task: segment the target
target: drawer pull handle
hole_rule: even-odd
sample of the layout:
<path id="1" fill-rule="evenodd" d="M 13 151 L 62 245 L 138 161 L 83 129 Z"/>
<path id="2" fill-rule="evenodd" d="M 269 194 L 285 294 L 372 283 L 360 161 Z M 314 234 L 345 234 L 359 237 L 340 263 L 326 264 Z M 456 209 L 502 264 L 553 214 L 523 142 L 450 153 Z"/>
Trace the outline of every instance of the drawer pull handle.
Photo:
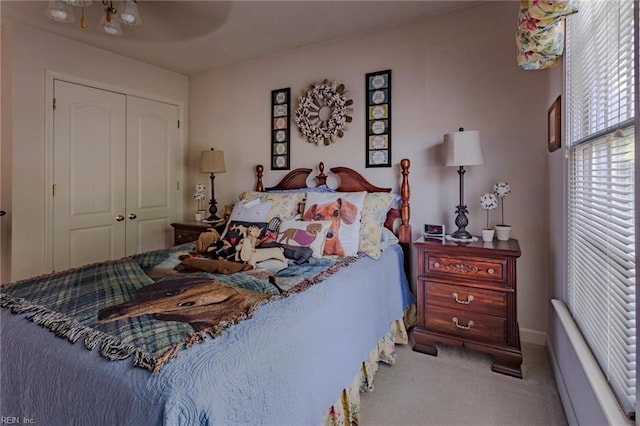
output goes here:
<path id="1" fill-rule="evenodd" d="M 453 292 L 455 293 L 452 293 L 452 297 L 457 303 L 462 304 L 468 305 L 469 304 L 474 300 L 474 296 L 472 295 L 468 295 L 467 300 L 460 300 L 457 292 Z"/>
<path id="2" fill-rule="evenodd" d="M 492 268 L 490 268 L 486 271 L 490 274 L 494 274 L 495 270 Z"/>
<path id="3" fill-rule="evenodd" d="M 474 326 L 474 322 L 473 320 L 469 320 L 467 325 L 466 326 L 462 325 L 459 324 L 458 319 L 457 317 L 453 317 L 452 320 L 452 321 L 457 328 L 463 329 L 467 330 L 472 328 Z"/>
<path id="4" fill-rule="evenodd" d="M 441 265 L 437 262 L 435 262 L 434 265 L 435 268 L 439 268 L 440 266 Z"/>

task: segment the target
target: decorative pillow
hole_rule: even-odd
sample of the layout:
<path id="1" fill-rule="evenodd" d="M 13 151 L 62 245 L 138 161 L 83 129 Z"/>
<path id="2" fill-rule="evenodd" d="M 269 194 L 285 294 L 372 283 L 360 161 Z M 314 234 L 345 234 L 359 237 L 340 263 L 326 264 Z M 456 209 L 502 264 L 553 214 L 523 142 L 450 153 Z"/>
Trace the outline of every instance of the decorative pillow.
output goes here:
<path id="1" fill-rule="evenodd" d="M 259 199 L 262 203 L 271 202 L 272 206 L 267 215 L 265 221 L 269 221 L 275 217 L 279 217 L 283 220 L 291 220 L 298 214 L 299 204 L 305 199 L 305 192 L 299 192 L 293 193 L 289 192 L 285 193 L 273 193 L 249 191 L 240 194 L 240 200 L 250 200 Z"/>
<path id="2" fill-rule="evenodd" d="M 268 226 L 268 230 L 276 235 L 278 234 L 280 226 L 282 222 L 282 221 L 279 217 L 275 217 L 269 221 Z"/>
<path id="3" fill-rule="evenodd" d="M 331 225 L 331 221 L 284 221 L 280 224 L 277 241 L 276 242 L 296 247 L 310 247 L 313 251 L 313 256 L 318 258 L 323 256 L 323 249 L 327 232 Z"/>
<path id="4" fill-rule="evenodd" d="M 234 254 L 236 247 L 248 234 L 256 226 L 259 230 L 259 235 L 257 230 L 255 230 L 258 240 L 261 240 L 266 234 L 268 223 L 264 222 L 257 222 L 235 221 L 230 220 L 224 234 L 222 236 L 222 240 L 228 243 L 233 250 L 231 250 Z"/>
<path id="5" fill-rule="evenodd" d="M 234 205 L 222 235 L 225 235 L 231 221 L 252 222 L 267 222 L 266 218 L 272 206 L 272 202 L 263 202 L 257 197 L 251 200 L 242 200 Z"/>
<path id="6" fill-rule="evenodd" d="M 366 192 L 337 192 L 333 193 L 308 193 L 305 205 L 304 220 L 311 221 L 331 220 L 331 226 L 327 234 L 323 253 L 327 255 L 346 256 L 353 256 L 357 254 L 359 246 L 360 223 Z"/>
<path id="7" fill-rule="evenodd" d="M 388 212 L 394 203 L 399 198 L 398 194 L 378 192 L 373 193 L 368 193 L 365 198 L 360 229 L 359 251 L 363 252 L 375 259 L 379 258 L 381 254 L 380 244 L 382 231 L 384 227 L 384 223 Z"/>

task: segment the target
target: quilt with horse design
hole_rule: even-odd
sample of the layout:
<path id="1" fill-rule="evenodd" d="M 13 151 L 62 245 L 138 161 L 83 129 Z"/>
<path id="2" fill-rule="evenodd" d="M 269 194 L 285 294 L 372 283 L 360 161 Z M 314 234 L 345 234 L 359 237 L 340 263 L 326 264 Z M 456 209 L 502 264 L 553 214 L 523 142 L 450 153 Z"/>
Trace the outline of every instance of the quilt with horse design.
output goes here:
<path id="1" fill-rule="evenodd" d="M 222 275 L 201 272 L 177 275 L 171 268 L 163 269 L 162 265 L 175 265 L 179 255 L 194 249 L 194 242 L 164 250 L 140 254 L 118 260 L 104 262 L 8 284 L 1 288 L 0 305 L 74 343 L 81 339 L 88 350 L 98 347 L 101 355 L 109 360 L 119 360 L 133 357 L 133 365 L 157 372 L 182 349 L 204 340 L 205 333 L 217 337 L 232 325 L 248 318 L 265 303 L 298 293 L 323 280 L 339 269 L 356 260 L 355 257 L 340 259 L 311 259 L 307 264 L 293 265 L 275 274 L 270 274 L 260 271 Z"/>

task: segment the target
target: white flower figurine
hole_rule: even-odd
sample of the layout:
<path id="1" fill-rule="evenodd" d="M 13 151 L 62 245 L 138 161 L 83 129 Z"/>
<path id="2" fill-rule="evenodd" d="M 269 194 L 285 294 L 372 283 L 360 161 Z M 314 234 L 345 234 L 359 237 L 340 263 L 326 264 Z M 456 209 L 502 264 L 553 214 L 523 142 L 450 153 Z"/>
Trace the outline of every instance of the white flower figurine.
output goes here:
<path id="1" fill-rule="evenodd" d="M 501 205 L 502 215 L 502 220 L 500 225 L 505 225 L 504 218 L 504 198 L 508 196 L 510 193 L 510 188 L 507 182 L 497 182 L 494 186 L 494 193 L 499 197 L 502 199 Z"/>
<path id="2" fill-rule="evenodd" d="M 205 185 L 203 184 L 196 184 L 196 190 L 194 195 L 194 199 L 196 199 L 198 203 L 198 211 L 202 211 L 202 207 L 201 205 L 203 200 L 205 200 Z"/>
<path id="3" fill-rule="evenodd" d="M 498 201 L 496 196 L 492 193 L 485 193 L 481 196 L 480 201 L 482 208 L 486 210 L 487 214 L 487 223 L 485 229 L 489 229 L 489 211 L 495 209 L 498 205 Z"/>
<path id="4" fill-rule="evenodd" d="M 498 196 L 502 198 L 507 197 L 510 193 L 510 188 L 507 182 L 497 182 L 494 186 L 494 193 Z"/>

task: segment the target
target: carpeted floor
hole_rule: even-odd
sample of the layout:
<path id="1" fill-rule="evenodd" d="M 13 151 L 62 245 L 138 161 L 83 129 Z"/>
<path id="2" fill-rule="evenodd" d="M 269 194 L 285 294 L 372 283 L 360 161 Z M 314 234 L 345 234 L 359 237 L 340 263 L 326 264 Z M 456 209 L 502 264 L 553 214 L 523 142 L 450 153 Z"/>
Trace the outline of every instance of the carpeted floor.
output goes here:
<path id="1" fill-rule="evenodd" d="M 456 347 L 439 346 L 439 353 L 436 357 L 412 351 L 411 345 L 397 345 L 398 357 L 396 364 L 391 367 L 381 363 L 374 383 L 376 388 L 373 392 L 361 394 L 361 425 L 398 425 L 568 425 L 557 391 L 546 348 L 538 345 L 523 343 L 523 380 L 490 371 L 492 357 Z"/>

